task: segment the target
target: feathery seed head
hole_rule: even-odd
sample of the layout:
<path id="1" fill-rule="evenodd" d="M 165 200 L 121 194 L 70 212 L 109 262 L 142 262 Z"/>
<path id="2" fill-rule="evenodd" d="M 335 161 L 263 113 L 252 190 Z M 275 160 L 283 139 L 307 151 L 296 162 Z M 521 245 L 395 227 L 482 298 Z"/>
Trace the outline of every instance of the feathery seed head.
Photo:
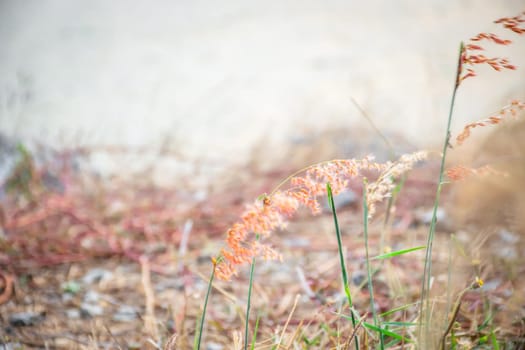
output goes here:
<path id="1" fill-rule="evenodd" d="M 281 259 L 280 255 L 269 246 L 253 238 L 254 235 L 259 235 L 264 238 L 277 229 L 284 228 L 288 219 L 296 213 L 300 206 L 308 208 L 314 214 L 321 213 L 321 206 L 317 197 L 326 194 L 326 183 L 331 182 L 335 194 L 339 193 L 346 188 L 350 178 L 358 176 L 361 170 L 381 170 L 385 166 L 374 162 L 370 156 L 362 160 L 336 160 L 320 163 L 305 169 L 304 176 L 295 176 L 290 179 L 290 187 L 285 190 L 277 189 L 269 195 L 264 195 L 257 201 L 246 209 L 241 216 L 241 221 L 233 225 L 227 232 L 226 242 L 228 247 L 221 252 L 223 259 L 216 264 L 216 274 L 220 279 L 228 280 L 235 274 L 239 265 L 251 262 L 251 258 L 259 256 L 268 259 Z"/>
<path id="2" fill-rule="evenodd" d="M 469 41 L 462 49 L 460 61 L 460 74 L 457 82 L 458 86 L 464 80 L 477 75 L 474 68 L 477 65 L 487 65 L 497 71 L 501 71 L 505 69 L 510 70 L 516 70 L 516 66 L 510 63 L 508 59 L 499 57 L 488 57 L 482 54 L 474 53 L 477 51 L 485 51 L 484 47 L 480 43 L 483 41 L 487 41 L 497 45 L 509 45 L 513 41 L 504 39 L 493 33 L 480 33 L 469 39 Z M 520 35 L 525 33 L 525 12 L 515 17 L 506 17 L 498 19 L 494 23 L 503 25 L 503 27 Z"/>
<path id="3" fill-rule="evenodd" d="M 397 162 L 387 162 L 385 168 L 375 182 L 371 183 L 367 186 L 367 199 L 369 218 L 373 216 L 375 212 L 375 205 L 386 198 L 390 197 L 395 186 L 394 179 L 399 178 L 400 176 L 413 168 L 414 164 L 427 158 L 428 154 L 425 150 L 413 153 L 402 155 Z"/>
<path id="4" fill-rule="evenodd" d="M 276 189 L 269 195 L 260 196 L 256 202 L 248 207 L 241 216 L 241 220 L 233 225 L 227 232 L 226 242 L 228 247 L 222 250 L 221 255 L 222 259 L 215 264 L 217 278 L 228 280 L 237 273 L 237 266 L 250 263 L 254 257 L 261 257 L 265 259 L 281 259 L 280 254 L 269 246 L 253 238 L 257 236 L 266 237 L 276 230 L 285 227 L 288 219 L 294 215 L 301 206 L 308 208 L 314 214 L 321 213 L 321 206 L 317 197 L 326 195 L 326 183 L 330 183 L 334 194 L 340 193 L 347 187 L 349 179 L 360 176 L 362 170 L 375 171 L 380 173 L 379 180 L 372 184 L 369 194 L 369 204 L 373 210 L 373 205 L 389 195 L 393 187 L 393 179 L 412 168 L 414 163 L 426 157 L 426 152 L 417 152 L 412 154 L 404 155 L 396 162 L 378 163 L 374 162 L 372 156 L 361 159 L 334 160 L 317 164 L 304 169 L 304 175 L 291 177 L 289 183 L 290 187 L 284 190 Z"/>
<path id="5" fill-rule="evenodd" d="M 525 110 L 525 102 L 518 100 L 512 100 L 511 103 L 505 106 L 496 114 L 485 119 L 470 123 L 465 126 L 463 130 L 456 138 L 456 144 L 461 145 L 471 134 L 471 129 L 478 127 L 483 127 L 483 126 L 499 124 L 504 119 L 509 116 L 516 117 L 520 111 Z"/>
<path id="6" fill-rule="evenodd" d="M 488 165 L 478 168 L 471 168 L 461 165 L 450 168 L 445 172 L 448 178 L 452 181 L 459 181 L 464 180 L 471 176 L 495 175 L 505 177 L 509 174 L 502 172 L 498 171 L 494 169 Z"/>

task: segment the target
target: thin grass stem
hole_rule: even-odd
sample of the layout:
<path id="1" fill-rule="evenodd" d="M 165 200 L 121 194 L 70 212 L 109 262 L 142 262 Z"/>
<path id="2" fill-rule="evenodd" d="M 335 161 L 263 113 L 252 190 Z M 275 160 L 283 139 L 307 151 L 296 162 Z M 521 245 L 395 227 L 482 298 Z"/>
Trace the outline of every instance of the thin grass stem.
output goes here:
<path id="1" fill-rule="evenodd" d="M 194 350 L 200 350 L 201 343 L 206 312 L 209 299 L 211 292 L 213 281 L 215 275 L 216 267 L 218 261 L 214 261 L 213 264 L 213 268 L 208 284 L 207 292 L 205 298 L 199 329 L 199 333 L 195 336 L 197 336 L 197 340 L 196 345 L 194 341 Z"/>
<path id="2" fill-rule="evenodd" d="M 388 226 L 389 221 L 391 217 L 392 209 L 397 199 L 399 193 L 402 189 L 404 185 L 407 175 L 403 174 L 392 192 L 387 204 L 385 217 L 383 222 L 383 226 L 381 230 L 380 239 L 380 251 L 381 253 L 385 252 L 386 243 L 390 241 L 390 230 Z"/>
<path id="3" fill-rule="evenodd" d="M 440 196 L 443 184 L 445 163 L 447 152 L 450 145 L 451 129 L 451 123 L 455 104 L 455 100 L 460 81 L 462 66 L 462 54 L 464 50 L 464 45 L 461 41 L 458 57 L 458 61 L 454 87 L 451 99 L 444 143 L 442 152 L 439 179 L 433 209 L 431 222 L 427 239 L 423 278 L 422 277 L 421 300 L 419 314 L 419 340 L 421 341 L 423 322 L 423 313 L 425 310 L 425 336 L 424 340 L 428 342 L 430 322 L 430 307 L 429 309 L 430 300 L 429 296 L 432 264 L 432 250 L 437 220 L 437 212 L 439 204 Z"/>
<path id="4" fill-rule="evenodd" d="M 378 136 L 380 137 L 386 146 L 387 146 L 390 160 L 394 160 L 395 158 L 395 150 L 393 146 L 388 139 L 381 131 L 377 126 L 373 120 L 364 109 L 357 101 L 354 97 L 351 97 L 351 100 L 354 105 L 359 112 L 360 112 L 361 116 L 365 118 Z"/>
<path id="5" fill-rule="evenodd" d="M 380 339 L 380 349 L 383 350 L 384 348 L 384 337 L 375 307 L 373 286 L 372 279 L 372 274 L 370 260 L 369 256 L 368 233 L 368 227 L 369 217 L 367 197 L 367 182 L 366 177 L 363 181 L 363 225 L 364 233 L 366 265 L 368 282 L 368 286 L 370 302 L 370 306 L 374 322 L 374 325 L 380 329 L 379 333 Z"/>
<path id="6" fill-rule="evenodd" d="M 256 260 L 254 256 L 252 259 L 250 270 L 249 285 L 247 301 L 246 313 L 245 322 L 245 333 L 244 350 L 248 350 L 248 341 L 249 321 L 249 317 L 251 306 L 251 299 L 254 273 L 255 263 Z M 260 235 L 256 234 L 256 240 L 258 240 Z"/>
<path id="7" fill-rule="evenodd" d="M 256 339 L 259 326 L 260 316 L 259 314 L 256 319 L 256 321 L 254 331 L 252 336 L 252 340 L 250 350 L 254 350 L 255 348 Z"/>
<path id="8" fill-rule="evenodd" d="M 452 276 L 452 255 L 453 241 L 454 235 L 450 236 L 452 237 L 449 242 L 449 251 L 447 273 L 447 290 L 445 313 L 448 315 L 451 305 Z M 445 330 L 448 326 L 448 321 L 445 317 L 444 324 L 444 328 Z"/>
<path id="9" fill-rule="evenodd" d="M 448 335 L 451 331 L 459 313 L 463 298 L 466 293 L 471 290 L 479 288 L 483 285 L 483 280 L 476 278 L 475 282 L 471 283 L 472 284 L 460 292 L 457 298 L 452 314 L 445 331 L 442 336 L 438 348 L 444 350 L 445 348 L 446 339 Z"/>
<path id="10" fill-rule="evenodd" d="M 347 274 L 346 266 L 343 251 L 342 243 L 341 234 L 338 222 L 337 215 L 330 183 L 327 183 L 327 193 L 329 204 L 333 214 L 334 223 L 338 244 L 338 249 L 340 261 L 342 278 L 344 289 L 350 308 L 351 320 L 354 330 L 357 326 L 357 322 L 355 316 L 353 312 L 353 304 L 350 291 Z M 359 343 L 357 335 L 354 342 L 356 350 L 359 350 Z"/>

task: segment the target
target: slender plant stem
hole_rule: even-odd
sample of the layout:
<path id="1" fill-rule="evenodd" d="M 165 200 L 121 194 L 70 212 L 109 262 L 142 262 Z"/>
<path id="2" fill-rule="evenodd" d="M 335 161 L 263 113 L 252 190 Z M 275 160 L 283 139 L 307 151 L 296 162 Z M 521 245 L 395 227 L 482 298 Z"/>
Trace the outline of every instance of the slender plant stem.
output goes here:
<path id="1" fill-rule="evenodd" d="M 462 41 L 460 47 L 454 87 L 451 99 L 445 138 L 443 146 L 439 176 L 432 216 L 429 232 L 427 240 L 424 269 L 421 291 L 419 327 L 419 339 L 421 340 L 423 321 L 423 312 L 425 312 L 425 341 L 428 341 L 429 332 L 430 310 L 430 288 L 432 261 L 432 250 L 437 220 L 437 212 L 439 204 L 440 196 L 443 184 L 446 155 L 449 147 L 451 123 L 452 119 L 457 91 L 459 86 L 462 69 L 462 56 L 464 49 L 464 45 Z"/>
<path id="2" fill-rule="evenodd" d="M 448 263 L 447 274 L 447 287 L 446 306 L 445 310 L 447 315 L 448 315 L 450 308 L 451 304 L 452 276 L 452 252 L 454 235 L 452 235 L 449 241 Z M 445 330 L 448 325 L 448 320 L 446 319 L 444 321 L 445 323 L 444 328 Z"/>
<path id="3" fill-rule="evenodd" d="M 441 338 L 438 348 L 439 349 L 445 350 L 445 345 L 446 339 L 451 330 L 458 315 L 464 295 L 469 291 L 480 287 L 480 285 L 475 282 L 468 287 L 461 291 L 458 296 L 450 318 L 448 321 L 446 329 Z M 447 312 L 448 315 L 448 309 Z"/>
<path id="4" fill-rule="evenodd" d="M 387 232 L 390 233 L 390 231 L 387 227 L 391 216 L 392 209 L 396 201 L 399 194 L 403 187 L 406 180 L 406 174 L 403 174 L 392 192 L 388 200 L 385 217 L 381 231 L 380 240 L 380 248 L 379 250 L 381 254 L 385 252 L 385 246 L 387 239 Z M 388 240 L 390 240 L 390 234 L 388 234 Z M 392 180 L 395 181 L 395 179 Z"/>
<path id="5" fill-rule="evenodd" d="M 211 292 L 213 281 L 215 274 L 217 262 L 215 261 L 214 260 L 213 267 L 212 274 L 211 274 L 205 299 L 204 304 L 201 320 L 199 329 L 198 338 L 195 350 L 200 350 L 201 340 L 202 340 L 203 328 L 204 325 L 206 312 L 209 299 Z"/>
<path id="6" fill-rule="evenodd" d="M 256 322 L 254 332 L 252 337 L 251 348 L 249 349 L 254 350 L 255 348 L 256 339 L 259 325 L 260 318 L 260 315 L 258 315 L 256 319 Z"/>
<path id="7" fill-rule="evenodd" d="M 249 321 L 249 317 L 251 305 L 251 300 L 253 281 L 254 272 L 255 264 L 255 257 L 253 257 L 252 260 L 250 270 L 249 285 L 247 301 L 246 313 L 245 322 L 245 333 L 244 350 L 248 350 L 248 339 Z M 256 240 L 258 240 L 260 235 L 256 234 Z"/>
<path id="8" fill-rule="evenodd" d="M 382 140 L 386 146 L 387 146 L 390 160 L 392 160 L 396 158 L 395 154 L 395 150 L 393 146 L 388 139 L 381 131 L 377 126 L 373 120 L 363 108 L 357 101 L 354 97 L 351 97 L 351 100 L 354 105 L 358 110 L 362 116 L 363 117 L 365 118 L 376 133 Z"/>
<path id="9" fill-rule="evenodd" d="M 381 329 L 381 326 L 377 314 L 375 306 L 371 267 L 369 255 L 368 234 L 368 226 L 369 218 L 367 198 L 367 182 L 366 177 L 363 181 L 363 225 L 364 233 L 366 265 L 368 282 L 368 286 L 370 302 L 370 306 L 375 326 Z M 384 338 L 383 333 L 384 332 L 380 331 L 380 349 L 383 350 L 384 348 Z"/>
<path id="10" fill-rule="evenodd" d="M 338 248 L 341 268 L 342 278 L 345 293 L 349 304 L 352 324 L 354 330 L 357 326 L 357 322 L 355 316 L 353 312 L 353 304 L 350 291 L 347 274 L 346 266 L 343 253 L 341 234 L 338 222 L 332 191 L 330 183 L 327 183 L 327 194 L 329 203 L 332 210 L 334 222 L 338 244 Z M 357 335 L 354 342 L 356 350 L 359 350 L 359 343 Z"/>

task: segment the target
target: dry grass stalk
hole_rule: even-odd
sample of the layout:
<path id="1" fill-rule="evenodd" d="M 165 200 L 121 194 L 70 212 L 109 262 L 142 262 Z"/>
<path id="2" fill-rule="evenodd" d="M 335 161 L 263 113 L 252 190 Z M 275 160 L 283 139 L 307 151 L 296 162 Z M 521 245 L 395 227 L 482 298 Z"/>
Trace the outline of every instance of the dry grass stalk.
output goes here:
<path id="1" fill-rule="evenodd" d="M 362 317 L 361 317 L 355 328 L 353 330 L 351 334 L 348 338 L 345 344 L 344 348 L 345 350 L 350 348 L 350 345 L 356 336 L 357 335 L 357 331 L 361 328 L 364 321 L 365 321 L 366 315 Z"/>
<path id="2" fill-rule="evenodd" d="M 295 310 L 297 306 L 300 296 L 298 293 L 295 298 L 293 306 L 289 314 L 282 331 L 280 336 L 279 337 L 279 341 L 275 348 L 277 349 L 280 347 L 286 332 L 287 328 Z"/>
<path id="3" fill-rule="evenodd" d="M 11 275 L 5 272 L 0 271 L 0 305 L 4 304 L 5 303 L 10 300 L 14 293 L 14 277 Z"/>
<path id="4" fill-rule="evenodd" d="M 143 290 L 144 290 L 146 311 L 144 318 L 144 325 L 146 333 L 150 335 L 154 339 L 158 341 L 160 339 L 159 335 L 159 331 L 157 325 L 157 321 L 154 310 L 155 308 L 155 297 L 152 285 L 151 283 L 150 268 L 148 259 L 144 257 L 140 259 L 141 267 L 141 278 Z"/>
<path id="5" fill-rule="evenodd" d="M 233 341 L 232 348 L 235 350 L 242 350 L 243 346 L 243 341 L 242 332 L 238 331 L 239 330 L 234 330 L 232 333 Z"/>
<path id="6" fill-rule="evenodd" d="M 177 336 L 178 335 L 174 334 L 170 336 L 166 343 L 164 347 L 164 350 L 176 350 L 177 342 Z"/>

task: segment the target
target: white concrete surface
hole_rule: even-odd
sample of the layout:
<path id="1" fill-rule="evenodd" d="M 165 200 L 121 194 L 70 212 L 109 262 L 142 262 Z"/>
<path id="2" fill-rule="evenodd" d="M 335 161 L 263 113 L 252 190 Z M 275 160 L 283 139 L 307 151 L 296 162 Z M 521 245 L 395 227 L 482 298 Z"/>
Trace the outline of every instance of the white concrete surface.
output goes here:
<path id="1" fill-rule="evenodd" d="M 265 138 L 274 153 L 291 136 L 309 129 L 319 130 L 328 127 L 351 127 L 363 120 L 350 102 L 351 95 L 358 100 L 383 130 L 400 132 L 415 143 L 424 146 L 442 138 L 452 85 L 459 41 L 481 32 L 496 32 L 516 40 L 514 46 L 498 51 L 525 68 L 525 39 L 504 31 L 490 22 L 498 17 L 515 15 L 525 9 L 523 0 L 469 0 L 275 1 L 214 1 L 2 0 L 0 4 L 0 133 L 26 140 L 38 140 L 55 145 L 109 145 L 158 147 L 165 143 L 190 158 L 234 162 L 244 160 L 254 144 Z M 497 109 L 510 98 L 525 97 L 524 73 L 496 73 L 486 69 L 478 78 L 465 82 L 458 98 L 457 127 Z"/>

